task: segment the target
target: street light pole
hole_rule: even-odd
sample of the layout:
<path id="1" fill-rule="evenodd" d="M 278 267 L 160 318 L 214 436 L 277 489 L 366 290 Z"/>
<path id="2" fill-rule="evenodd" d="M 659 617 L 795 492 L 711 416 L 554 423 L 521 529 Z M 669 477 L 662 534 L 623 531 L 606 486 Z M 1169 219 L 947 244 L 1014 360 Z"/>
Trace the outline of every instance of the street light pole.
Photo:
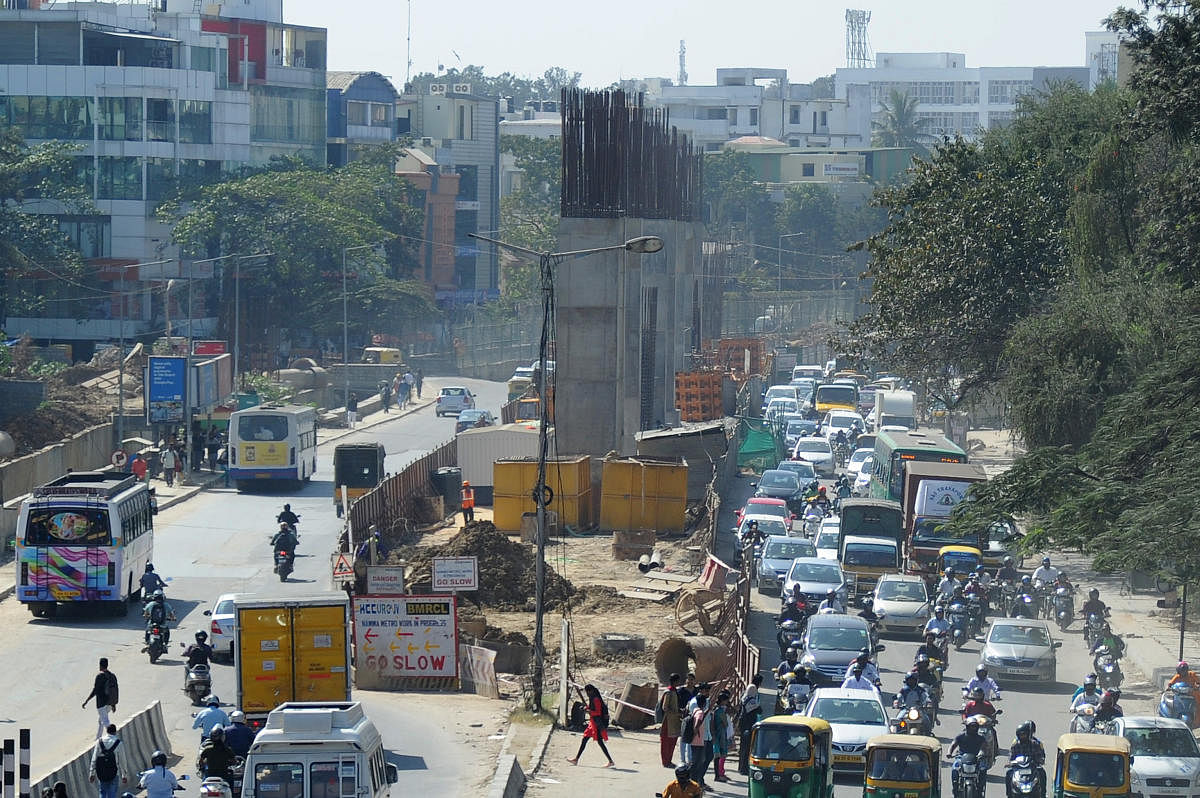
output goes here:
<path id="1" fill-rule="evenodd" d="M 543 308 L 542 330 L 539 345 L 539 407 L 540 413 L 537 482 L 534 489 L 536 512 L 535 607 L 534 653 L 532 711 L 542 712 L 545 659 L 544 636 L 546 518 L 547 496 L 546 473 L 548 454 L 548 430 L 551 421 L 546 391 L 547 367 L 550 332 L 553 321 L 554 298 L 553 267 L 566 259 L 604 252 L 622 250 L 637 253 L 656 253 L 664 247 L 664 241 L 656 236 L 640 236 L 619 244 L 587 249 L 558 252 L 541 252 L 476 234 L 468 234 L 473 238 L 516 252 L 539 258 Z M 560 645 L 567 646 L 565 639 Z M 619 336 L 624 330 L 617 330 Z"/>

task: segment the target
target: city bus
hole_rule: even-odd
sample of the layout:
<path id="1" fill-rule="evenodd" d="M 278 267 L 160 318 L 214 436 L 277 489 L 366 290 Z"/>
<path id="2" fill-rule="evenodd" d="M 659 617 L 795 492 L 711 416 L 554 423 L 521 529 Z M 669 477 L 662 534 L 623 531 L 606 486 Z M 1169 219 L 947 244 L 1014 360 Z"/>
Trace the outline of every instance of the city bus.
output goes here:
<path id="1" fill-rule="evenodd" d="M 934 433 L 885 430 L 876 434 L 873 463 L 870 480 L 870 497 L 902 502 L 904 471 L 904 462 L 917 461 L 951 463 L 967 463 L 967 455 L 957 446 L 941 435 Z"/>
<path id="2" fill-rule="evenodd" d="M 316 469 L 317 437 L 317 410 L 309 406 L 270 404 L 240 410 L 231 414 L 228 435 L 229 457 L 229 475 L 240 491 L 255 485 L 290 483 L 297 485 L 310 480 Z"/>
<path id="3" fill-rule="evenodd" d="M 72 472 L 35 489 L 19 508 L 16 535 L 16 596 L 37 618 L 56 615 L 59 604 L 82 603 L 98 605 L 117 617 L 125 614 L 128 601 L 140 594 L 139 580 L 153 553 L 153 522 L 156 505 L 150 489 L 133 475 L 110 472 Z"/>

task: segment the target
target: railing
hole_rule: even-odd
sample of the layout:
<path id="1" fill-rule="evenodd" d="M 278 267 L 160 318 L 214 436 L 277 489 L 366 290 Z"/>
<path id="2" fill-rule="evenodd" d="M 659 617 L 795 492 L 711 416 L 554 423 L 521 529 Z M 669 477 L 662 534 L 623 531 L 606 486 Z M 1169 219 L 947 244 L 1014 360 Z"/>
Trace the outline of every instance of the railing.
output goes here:
<path id="1" fill-rule="evenodd" d="M 429 478 L 430 471 L 457 464 L 457 440 L 451 439 L 407 466 L 399 472 L 385 479 L 380 485 L 354 502 L 348 513 L 352 549 L 364 538 L 369 527 L 373 525 L 380 531 L 389 546 L 394 546 L 406 536 L 417 513 L 416 500 L 435 494 Z M 446 508 L 447 512 L 456 508 Z"/>

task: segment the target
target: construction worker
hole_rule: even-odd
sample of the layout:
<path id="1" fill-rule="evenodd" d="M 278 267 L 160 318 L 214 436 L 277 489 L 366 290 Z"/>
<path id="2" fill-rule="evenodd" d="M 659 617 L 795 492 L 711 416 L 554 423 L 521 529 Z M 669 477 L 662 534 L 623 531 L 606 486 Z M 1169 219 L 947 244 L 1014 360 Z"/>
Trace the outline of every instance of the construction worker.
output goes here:
<path id="1" fill-rule="evenodd" d="M 469 482 L 463 480 L 462 487 L 462 500 L 461 504 L 463 515 L 464 524 L 473 523 L 474 519 L 475 496 L 474 491 Z"/>

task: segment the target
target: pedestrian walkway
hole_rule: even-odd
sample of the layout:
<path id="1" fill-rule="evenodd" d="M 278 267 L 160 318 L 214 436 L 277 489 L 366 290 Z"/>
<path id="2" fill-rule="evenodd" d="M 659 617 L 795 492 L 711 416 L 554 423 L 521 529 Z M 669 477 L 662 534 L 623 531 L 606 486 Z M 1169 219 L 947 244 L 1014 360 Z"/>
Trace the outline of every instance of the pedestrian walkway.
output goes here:
<path id="1" fill-rule="evenodd" d="M 406 416 L 428 407 L 434 403 L 442 385 L 442 381 L 426 378 L 423 385 L 422 398 L 413 400 L 402 410 L 393 404 L 389 413 L 379 409 L 361 415 L 353 428 L 340 427 L 318 428 L 318 444 L 334 441 L 354 433 L 359 432 L 390 420 Z M 345 415 L 344 408 L 338 408 L 333 411 L 343 419 Z M 360 401 L 360 407 L 368 400 Z M 378 399 L 377 394 L 372 397 Z"/>

